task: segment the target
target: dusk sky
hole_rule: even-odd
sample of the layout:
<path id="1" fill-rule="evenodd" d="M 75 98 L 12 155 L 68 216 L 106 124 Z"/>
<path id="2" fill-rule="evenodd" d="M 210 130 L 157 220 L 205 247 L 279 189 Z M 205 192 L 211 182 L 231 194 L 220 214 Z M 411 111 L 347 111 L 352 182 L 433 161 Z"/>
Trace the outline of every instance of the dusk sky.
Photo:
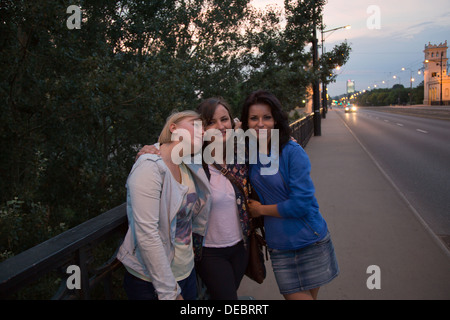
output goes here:
<path id="1" fill-rule="evenodd" d="M 450 45 L 450 0 L 430 0 L 426 1 L 416 0 L 369 0 L 329 0 L 325 6 L 324 15 L 325 30 L 331 29 L 351 24 L 351 30 L 342 29 L 333 32 L 325 33 L 325 50 L 330 49 L 335 45 L 346 40 L 350 45 L 352 49 L 349 60 L 346 65 L 336 72 L 338 76 L 336 82 L 328 86 L 328 92 L 331 97 L 345 93 L 347 80 L 354 80 L 356 91 L 367 90 L 369 86 L 373 89 L 375 84 L 379 88 L 391 87 L 399 82 L 406 87 L 410 86 L 410 74 L 414 77 L 413 87 L 417 86 L 423 79 L 423 74 L 419 75 L 417 71 L 423 67 L 424 56 L 423 51 L 426 43 L 437 44 L 447 41 Z M 263 7 L 269 4 L 277 4 L 283 8 L 283 0 L 253 0 L 253 4 L 258 7 Z M 320 44 L 320 32 L 318 38 Z"/>

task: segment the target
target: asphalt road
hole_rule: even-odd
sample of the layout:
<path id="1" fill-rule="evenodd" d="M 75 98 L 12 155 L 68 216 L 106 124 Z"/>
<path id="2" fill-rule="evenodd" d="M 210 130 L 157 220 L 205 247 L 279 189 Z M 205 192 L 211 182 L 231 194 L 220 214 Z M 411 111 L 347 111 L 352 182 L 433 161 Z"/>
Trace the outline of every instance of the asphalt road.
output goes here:
<path id="1" fill-rule="evenodd" d="M 392 157 L 399 162 L 405 162 L 400 167 L 408 166 L 413 161 L 420 169 L 422 165 L 415 149 L 423 148 L 420 139 L 432 139 L 426 134 L 415 129 L 430 130 L 428 134 L 432 133 L 431 128 L 408 126 L 421 123 L 421 119 L 409 120 L 413 123 L 386 122 L 385 114 L 361 110 L 354 114 L 344 114 L 341 108 L 333 108 L 322 122 L 322 135 L 312 137 L 305 149 L 311 161 L 311 177 L 314 183 L 321 213 L 325 219 L 332 237 L 340 270 L 339 276 L 330 283 L 320 288 L 319 299 L 346 300 L 449 299 L 450 295 L 450 259 L 450 253 L 433 233 L 412 205 L 400 189 L 400 181 L 387 168 L 384 159 Z M 282 299 L 269 261 L 266 262 L 267 278 L 261 286 L 245 276 L 237 294 L 243 298 L 250 296 L 257 300 Z M 380 289 L 371 289 L 368 284 L 370 274 L 367 270 L 371 266 L 378 266 L 380 270 Z M 421 178 L 420 182 L 425 190 L 427 182 Z M 412 138 L 398 138 L 404 135 L 412 135 Z M 412 131 L 401 133 L 401 129 Z M 413 143 L 412 147 L 403 145 Z"/>
<path id="2" fill-rule="evenodd" d="M 356 113 L 344 113 L 343 109 L 338 109 L 338 113 L 344 120 L 346 124 L 387 174 L 430 228 L 437 235 L 450 247 L 450 107 L 432 107 L 428 109 L 422 108 L 395 107 L 365 108 L 360 107 Z"/>

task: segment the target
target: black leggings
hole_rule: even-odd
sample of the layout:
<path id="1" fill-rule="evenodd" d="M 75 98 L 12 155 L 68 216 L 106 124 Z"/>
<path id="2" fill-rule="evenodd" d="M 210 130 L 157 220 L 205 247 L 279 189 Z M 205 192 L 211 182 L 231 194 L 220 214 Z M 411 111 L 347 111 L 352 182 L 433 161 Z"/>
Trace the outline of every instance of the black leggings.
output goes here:
<path id="1" fill-rule="evenodd" d="M 196 265 L 196 270 L 207 288 L 211 299 L 214 300 L 237 300 L 237 290 L 244 275 L 247 265 L 248 257 L 247 252 L 242 241 L 233 246 L 222 248 L 215 248 L 203 247 L 201 260 Z"/>

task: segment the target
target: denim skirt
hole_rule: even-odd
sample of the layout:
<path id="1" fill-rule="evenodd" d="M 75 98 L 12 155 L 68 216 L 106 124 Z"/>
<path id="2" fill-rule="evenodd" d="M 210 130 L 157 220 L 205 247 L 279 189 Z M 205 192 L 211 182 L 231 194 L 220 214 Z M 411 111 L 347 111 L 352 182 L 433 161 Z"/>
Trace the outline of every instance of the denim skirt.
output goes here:
<path id="1" fill-rule="evenodd" d="M 269 249 L 273 269 L 278 286 L 281 294 L 290 294 L 320 287 L 328 283 L 336 277 L 339 273 L 339 269 L 330 235 L 327 231 L 327 235 L 321 240 L 313 244 L 303 248 L 292 250 L 285 250 Z"/>

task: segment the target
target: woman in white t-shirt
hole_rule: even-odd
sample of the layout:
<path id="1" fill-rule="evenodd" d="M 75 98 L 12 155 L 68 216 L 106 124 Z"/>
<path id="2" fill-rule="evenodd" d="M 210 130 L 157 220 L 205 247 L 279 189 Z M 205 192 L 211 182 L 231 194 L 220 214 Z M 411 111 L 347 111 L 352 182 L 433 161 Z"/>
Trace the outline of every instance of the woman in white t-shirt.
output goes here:
<path id="1" fill-rule="evenodd" d="M 205 237 L 193 233 L 195 257 L 196 261 L 195 268 L 207 288 L 210 298 L 214 300 L 237 300 L 237 291 L 246 269 L 248 260 L 248 254 L 245 246 L 249 233 L 249 217 L 245 200 L 248 196 L 248 166 L 244 164 L 238 164 L 236 151 L 228 152 L 234 156 L 232 163 L 227 164 L 225 160 L 226 154 L 226 130 L 234 128 L 235 124 L 230 112 L 228 105 L 222 98 L 210 98 L 203 101 L 196 110 L 201 116 L 207 134 L 215 129 L 217 134 L 217 138 L 221 140 L 223 148 L 222 159 L 218 159 L 216 154 L 212 154 L 218 167 L 212 164 L 203 163 L 204 170 L 209 179 L 212 202 L 207 224 Z M 138 156 L 147 153 L 159 153 L 154 146 L 145 146 L 139 151 Z M 241 188 L 233 184 L 222 172 L 226 170 L 231 173 Z M 208 153 L 203 151 L 203 161 Z M 208 148 L 208 141 L 203 146 Z"/>
<path id="2" fill-rule="evenodd" d="M 222 98 L 210 98 L 200 104 L 197 111 L 203 118 L 206 136 L 210 130 L 217 130 L 217 139 L 222 139 L 223 150 L 222 159 L 216 158 L 216 165 L 204 163 L 203 167 L 209 179 L 212 199 L 211 210 L 208 221 L 206 234 L 201 252 L 197 257 L 196 270 L 205 284 L 212 300 L 237 300 L 237 290 L 244 275 L 247 266 L 248 256 L 245 246 L 247 240 L 249 228 L 249 216 L 247 212 L 245 197 L 248 198 L 248 167 L 244 164 L 237 164 L 236 153 L 234 149 L 229 153 L 234 155 L 233 163 L 226 163 L 226 129 L 233 129 L 235 124 L 227 104 Z M 236 182 L 241 184 L 242 189 L 236 186 L 223 173 L 227 169 L 234 177 Z M 203 156 L 204 160 L 208 153 L 204 151 Z M 209 144 L 205 141 L 204 148 Z"/>

